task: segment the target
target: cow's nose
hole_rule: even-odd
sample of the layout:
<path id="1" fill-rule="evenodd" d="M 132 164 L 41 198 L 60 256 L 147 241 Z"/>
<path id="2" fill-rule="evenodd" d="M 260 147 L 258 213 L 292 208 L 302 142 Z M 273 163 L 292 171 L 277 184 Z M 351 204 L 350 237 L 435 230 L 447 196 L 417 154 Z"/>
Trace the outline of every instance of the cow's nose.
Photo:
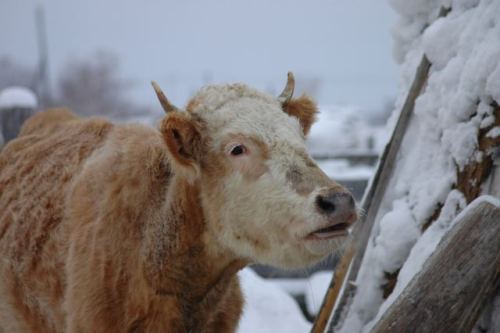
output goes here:
<path id="1" fill-rule="evenodd" d="M 355 210 L 355 202 L 351 194 L 347 192 L 340 192 L 332 190 L 322 194 L 319 194 L 316 198 L 316 205 L 320 212 L 326 214 L 330 215 L 347 216 L 353 214 Z"/>

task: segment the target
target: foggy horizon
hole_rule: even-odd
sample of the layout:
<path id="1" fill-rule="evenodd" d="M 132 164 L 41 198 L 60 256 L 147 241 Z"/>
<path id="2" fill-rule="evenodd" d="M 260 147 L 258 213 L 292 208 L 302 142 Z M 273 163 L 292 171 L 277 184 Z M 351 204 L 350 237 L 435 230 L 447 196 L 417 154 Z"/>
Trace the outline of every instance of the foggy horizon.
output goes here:
<path id="1" fill-rule="evenodd" d="M 52 91 L 57 89 L 56 83 L 63 69 L 72 61 L 89 59 L 101 50 L 118 56 L 120 76 L 132 83 L 129 97 L 135 102 L 157 108 L 157 103 L 149 82 L 156 79 L 174 103 L 183 106 L 189 96 L 203 85 L 209 83 L 242 82 L 259 89 L 279 94 L 286 81 L 286 72 L 290 70 L 296 75 L 299 94 L 302 86 L 315 85 L 316 98 L 319 104 L 355 105 L 365 110 L 380 111 L 397 93 L 396 65 L 392 57 L 392 42 L 390 31 L 396 17 L 386 2 L 352 1 L 320 1 L 312 2 L 279 0 L 271 2 L 260 0 L 250 2 L 222 0 L 212 2 L 188 1 L 182 2 L 150 0 L 139 3 L 131 1 L 111 1 L 102 3 L 95 0 L 73 3 L 57 0 L 19 2 L 15 0 L 3 0 L 0 6 L 0 57 L 8 57 L 24 66 L 35 68 L 39 62 L 34 18 L 36 5 L 42 5 L 45 12 L 48 39 L 50 80 Z"/>

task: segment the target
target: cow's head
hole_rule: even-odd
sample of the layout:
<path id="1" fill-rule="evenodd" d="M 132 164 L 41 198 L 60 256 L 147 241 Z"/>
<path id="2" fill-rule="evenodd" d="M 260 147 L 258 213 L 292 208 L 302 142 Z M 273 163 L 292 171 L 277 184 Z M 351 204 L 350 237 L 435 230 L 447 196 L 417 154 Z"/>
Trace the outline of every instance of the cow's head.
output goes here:
<path id="1" fill-rule="evenodd" d="M 306 151 L 305 138 L 315 118 L 317 107 L 309 97 L 292 98 L 294 83 L 293 75 L 289 72 L 287 84 L 282 94 L 277 98 L 240 84 L 204 87 L 192 98 L 184 112 L 170 104 L 157 85 L 153 84 L 164 109 L 168 112 L 161 124 L 161 130 L 167 144 L 175 171 L 200 188 L 201 202 L 207 221 L 207 237 L 216 238 L 219 244 L 239 257 L 255 262 L 290 268 L 307 266 L 323 258 L 342 245 L 346 239 L 347 229 L 356 219 L 355 204 L 351 195 L 344 187 L 329 179 L 319 168 Z"/>

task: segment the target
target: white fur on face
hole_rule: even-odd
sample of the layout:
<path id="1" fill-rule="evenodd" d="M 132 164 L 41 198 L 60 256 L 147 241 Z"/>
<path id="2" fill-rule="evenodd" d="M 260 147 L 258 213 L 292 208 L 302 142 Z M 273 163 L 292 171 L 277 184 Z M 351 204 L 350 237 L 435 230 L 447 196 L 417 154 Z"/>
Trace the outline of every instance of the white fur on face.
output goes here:
<path id="1" fill-rule="evenodd" d="M 223 226 L 218 234 L 220 241 L 240 256 L 261 263 L 288 268 L 303 267 L 322 259 L 326 255 L 332 252 L 339 244 L 339 239 L 321 240 L 307 240 L 306 237 L 320 225 L 324 224 L 324 217 L 316 211 L 314 201 L 316 190 L 306 197 L 298 194 L 290 187 L 282 173 L 275 173 L 270 170 L 254 181 L 247 180 L 238 172 L 233 173 L 224 180 L 223 192 L 218 194 L 224 198 L 218 201 L 223 203 L 219 208 L 219 221 Z"/>
<path id="2" fill-rule="evenodd" d="M 212 211 L 211 221 L 214 233 L 220 242 L 242 257 L 258 262 L 283 267 L 302 267 L 314 263 L 333 251 L 342 242 L 340 238 L 327 240 L 309 240 L 305 238 L 320 226 L 325 224 L 325 217 L 316 210 L 315 201 L 318 191 L 325 186 L 325 181 L 312 184 L 310 193 L 304 194 L 297 193 L 287 178 L 287 174 L 291 168 L 297 168 L 304 172 L 314 169 L 307 165 L 310 160 L 306 152 L 305 139 L 298 120 L 282 111 L 280 103 L 275 98 L 241 85 L 208 87 L 195 96 L 197 103 L 192 112 L 202 119 L 210 139 L 210 150 L 224 157 L 231 170 L 223 179 L 218 179 L 216 188 L 206 189 L 203 200 L 207 206 L 215 207 Z M 259 151 L 258 147 L 251 147 L 250 138 L 257 139 L 265 145 L 267 152 L 264 170 L 258 173 L 258 177 L 246 177 L 248 165 L 254 167 L 252 163 L 253 154 Z M 236 144 L 250 145 L 248 156 L 233 157 L 227 154 L 228 141 L 230 146 Z"/>

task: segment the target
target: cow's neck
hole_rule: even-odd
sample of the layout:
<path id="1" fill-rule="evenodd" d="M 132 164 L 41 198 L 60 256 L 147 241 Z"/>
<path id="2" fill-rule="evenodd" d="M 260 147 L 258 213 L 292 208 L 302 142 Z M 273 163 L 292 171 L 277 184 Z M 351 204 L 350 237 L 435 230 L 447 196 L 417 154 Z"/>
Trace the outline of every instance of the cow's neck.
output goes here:
<path id="1" fill-rule="evenodd" d="M 190 184 L 178 177 L 174 176 L 169 186 L 166 201 L 163 207 L 163 218 L 160 223 L 153 223 L 149 225 L 147 235 L 149 247 L 147 251 L 149 259 L 146 269 L 146 275 L 152 287 L 157 294 L 169 297 L 177 297 L 186 303 L 185 307 L 215 304 L 225 291 L 232 277 L 245 265 L 244 261 L 238 259 L 228 251 L 218 246 L 217 241 L 205 238 L 206 222 L 201 205 L 199 194 L 199 186 Z"/>

